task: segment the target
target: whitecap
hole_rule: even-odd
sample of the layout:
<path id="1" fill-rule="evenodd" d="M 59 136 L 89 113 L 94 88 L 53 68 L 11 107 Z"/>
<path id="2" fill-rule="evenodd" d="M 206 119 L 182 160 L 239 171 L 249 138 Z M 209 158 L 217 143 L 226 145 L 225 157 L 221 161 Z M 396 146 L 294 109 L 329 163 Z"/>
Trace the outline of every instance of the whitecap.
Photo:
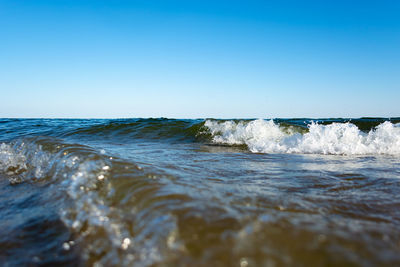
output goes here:
<path id="1" fill-rule="evenodd" d="M 368 155 L 375 154 L 400 155 L 400 124 L 393 124 L 387 121 L 379 125 L 374 129 L 367 133 L 362 132 L 357 126 L 351 123 L 334 123 L 327 125 L 322 125 L 315 123 L 308 124 L 308 132 L 303 134 L 295 131 L 286 131 L 278 124 L 271 120 L 266 120 L 259 119 L 251 121 L 228 121 L 222 122 L 211 120 L 207 120 L 205 124 L 212 136 L 212 142 L 217 144 L 240 145 L 246 145 L 251 152 L 260 153 L 289 153 L 312 154 L 353 155 Z"/>

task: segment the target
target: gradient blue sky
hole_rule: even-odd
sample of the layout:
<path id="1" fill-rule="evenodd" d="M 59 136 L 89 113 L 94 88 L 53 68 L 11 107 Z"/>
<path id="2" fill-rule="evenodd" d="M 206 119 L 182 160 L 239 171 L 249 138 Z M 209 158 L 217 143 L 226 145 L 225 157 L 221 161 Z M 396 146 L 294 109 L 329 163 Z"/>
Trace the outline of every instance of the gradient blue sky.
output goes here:
<path id="1" fill-rule="evenodd" d="M 61 0 L 43 1 L 0 1 L 0 92 L 1 96 L 0 117 L 154 117 L 201 118 L 342 117 L 378 116 L 391 117 L 400 116 L 400 1 L 173 1 L 65 1 Z"/>

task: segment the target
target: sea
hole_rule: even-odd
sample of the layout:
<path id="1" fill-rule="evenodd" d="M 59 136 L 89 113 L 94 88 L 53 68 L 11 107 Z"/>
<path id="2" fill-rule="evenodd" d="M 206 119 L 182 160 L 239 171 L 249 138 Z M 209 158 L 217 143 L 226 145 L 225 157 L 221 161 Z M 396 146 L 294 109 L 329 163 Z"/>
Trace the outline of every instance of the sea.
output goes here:
<path id="1" fill-rule="evenodd" d="M 7 266 L 304 266 L 400 266 L 400 118 L 260 119 L 199 119 L 135 118 L 131 119 L 0 119 L 0 266 Z"/>

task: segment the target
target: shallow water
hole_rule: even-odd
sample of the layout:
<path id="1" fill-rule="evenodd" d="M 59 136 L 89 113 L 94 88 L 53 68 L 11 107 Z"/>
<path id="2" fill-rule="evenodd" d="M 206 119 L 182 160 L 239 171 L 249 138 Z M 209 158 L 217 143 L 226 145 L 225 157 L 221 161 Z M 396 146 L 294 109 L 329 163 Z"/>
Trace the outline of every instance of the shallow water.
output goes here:
<path id="1" fill-rule="evenodd" d="M 392 266 L 400 263 L 400 119 L 365 118 L 361 119 L 329 119 L 312 121 L 308 119 L 248 120 L 180 120 L 158 119 L 91 120 L 0 119 L 0 219 L 0 261 L 3 266 L 38 265 L 127 266 L 326 266 Z"/>

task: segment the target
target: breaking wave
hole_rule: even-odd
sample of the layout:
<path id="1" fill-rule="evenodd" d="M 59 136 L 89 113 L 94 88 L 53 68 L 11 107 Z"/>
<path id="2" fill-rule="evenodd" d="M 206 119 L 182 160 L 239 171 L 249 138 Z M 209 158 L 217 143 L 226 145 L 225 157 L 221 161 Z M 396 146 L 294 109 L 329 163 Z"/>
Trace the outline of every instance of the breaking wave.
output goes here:
<path id="1" fill-rule="evenodd" d="M 54 190 L 52 194 L 56 201 L 60 201 L 59 217 L 68 229 L 75 235 L 75 239 L 64 242 L 62 248 L 67 251 L 78 245 L 81 249 L 80 256 L 82 261 L 89 265 L 106 266 L 123 265 L 130 266 L 134 263 L 138 265 L 150 265 L 161 260 L 174 260 L 176 252 L 180 250 L 179 244 L 175 242 L 176 221 L 165 209 L 158 207 L 163 200 L 174 201 L 178 205 L 189 199 L 187 195 L 159 191 L 169 181 L 164 179 L 162 173 L 147 168 L 143 168 L 133 163 L 105 155 L 102 151 L 97 151 L 87 146 L 65 143 L 59 139 L 44 137 L 20 139 L 10 143 L 1 143 L 0 148 L 0 173 L 6 176 L 11 184 L 32 183 L 47 185 Z"/>
<path id="2" fill-rule="evenodd" d="M 392 123 L 388 121 L 383 122 L 368 132 L 361 131 L 356 125 L 349 122 L 343 123 L 333 123 L 325 125 L 321 125 L 313 122 L 308 125 L 308 131 L 303 133 L 293 126 L 284 127 L 272 120 L 265 120 L 259 119 L 251 121 L 223 121 L 207 120 L 204 125 L 210 132 L 212 136 L 212 142 L 216 144 L 239 145 L 246 145 L 251 152 L 258 153 L 290 153 L 313 154 L 356 155 L 373 155 L 377 154 L 396 155 L 400 155 L 400 123 Z"/>

